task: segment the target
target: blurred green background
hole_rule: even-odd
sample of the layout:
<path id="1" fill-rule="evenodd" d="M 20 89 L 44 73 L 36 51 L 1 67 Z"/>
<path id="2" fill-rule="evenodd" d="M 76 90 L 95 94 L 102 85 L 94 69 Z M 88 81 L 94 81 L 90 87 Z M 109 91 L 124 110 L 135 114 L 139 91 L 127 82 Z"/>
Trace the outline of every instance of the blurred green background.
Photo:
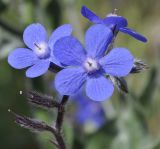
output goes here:
<path id="1" fill-rule="evenodd" d="M 126 95 L 122 95 L 116 90 L 110 100 L 102 103 L 107 117 L 107 122 L 103 127 L 98 130 L 90 130 L 90 126 L 86 126 L 83 130 L 75 127 L 70 119 L 65 118 L 64 131 L 64 136 L 69 149 L 160 149 L 160 16 L 160 0 L 0 0 L 0 149 L 53 149 L 54 147 L 47 141 L 51 138 L 50 134 L 44 133 L 38 135 L 20 127 L 15 124 L 13 117 L 7 110 L 9 108 L 18 113 L 26 115 L 34 118 L 38 118 L 52 124 L 55 118 L 55 110 L 47 111 L 29 105 L 25 97 L 18 92 L 22 91 L 25 92 L 31 89 L 37 90 L 47 94 L 53 95 L 54 93 L 51 87 L 51 82 L 54 77 L 50 72 L 42 77 L 37 78 L 32 80 L 25 78 L 25 70 L 16 70 L 10 67 L 7 62 L 7 54 L 15 48 L 23 46 L 22 35 L 24 28 L 29 24 L 35 22 L 40 22 L 47 28 L 49 35 L 53 29 L 62 24 L 69 23 L 73 25 L 74 29 L 74 35 L 77 36 L 83 43 L 83 36 L 85 31 L 91 24 L 86 19 L 81 16 L 80 11 L 81 6 L 85 5 L 102 17 L 111 12 L 116 8 L 118 9 L 118 14 L 127 18 L 129 23 L 129 27 L 133 28 L 147 37 L 149 41 L 145 44 L 138 41 L 127 35 L 119 33 L 118 37 L 116 41 L 116 46 L 126 47 L 137 57 L 149 64 L 150 69 L 141 73 L 128 76 L 127 79 L 130 94 Z M 68 104 L 67 109 L 70 111 L 71 104 Z M 66 115 L 70 115 L 67 111 Z"/>

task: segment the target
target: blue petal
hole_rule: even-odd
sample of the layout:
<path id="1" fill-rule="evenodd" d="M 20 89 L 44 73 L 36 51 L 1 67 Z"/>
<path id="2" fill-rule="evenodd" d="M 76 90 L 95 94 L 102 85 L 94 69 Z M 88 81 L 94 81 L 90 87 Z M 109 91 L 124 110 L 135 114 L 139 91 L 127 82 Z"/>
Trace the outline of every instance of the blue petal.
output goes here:
<path id="1" fill-rule="evenodd" d="M 59 27 L 54 31 L 53 32 L 49 40 L 48 44 L 51 50 L 54 50 L 54 46 L 55 42 L 61 38 L 66 36 L 70 36 L 72 33 L 72 26 L 70 24 L 66 24 L 64 25 L 63 25 Z M 51 52 L 51 61 L 57 65 L 61 67 L 63 67 L 63 66 L 55 57 L 52 51 Z"/>
<path id="2" fill-rule="evenodd" d="M 88 52 L 88 55 L 94 58 L 98 58 L 102 57 L 106 50 L 106 49 L 112 40 L 113 35 L 111 30 L 107 27 L 106 26 L 101 24 L 96 24 L 98 25 L 94 25 L 90 27 L 87 31 L 85 36 L 86 48 Z"/>
<path id="3" fill-rule="evenodd" d="M 70 36 L 72 33 L 72 26 L 70 24 L 67 24 L 63 25 L 54 30 L 50 37 L 48 44 L 49 44 L 50 49 L 53 49 L 54 47 L 55 42 L 61 38 L 66 36 Z"/>
<path id="4" fill-rule="evenodd" d="M 34 52 L 30 50 L 25 48 L 18 48 L 16 49 L 9 54 L 8 59 L 8 63 L 13 67 L 17 69 L 20 69 L 25 68 L 34 64 L 35 64 L 38 59 L 34 53 L 32 53 Z"/>
<path id="5" fill-rule="evenodd" d="M 103 110 L 102 105 L 99 104 L 101 103 L 94 102 L 94 101 L 83 98 L 79 99 L 82 100 L 86 100 L 86 103 L 84 104 L 77 104 L 76 109 L 77 109 L 76 114 L 76 121 L 81 124 L 86 124 L 84 123 L 90 122 L 95 125 L 96 128 L 102 126 L 104 124 L 105 120 L 105 114 Z"/>
<path id="6" fill-rule="evenodd" d="M 86 85 L 86 93 L 88 97 L 95 101 L 103 101 L 107 99 L 113 94 L 114 88 L 112 83 L 104 77 L 100 75 L 101 76 L 97 76 L 88 78 Z"/>
<path id="7" fill-rule="evenodd" d="M 133 56 L 132 55 L 127 49 L 123 48 L 115 48 L 113 49 L 108 53 L 109 54 L 99 60 L 100 65 L 102 65 L 102 67 L 105 71 L 108 74 L 114 76 L 119 76 L 117 77 L 125 76 L 129 73 L 133 66 L 134 60 Z"/>
<path id="8" fill-rule="evenodd" d="M 84 49 L 81 44 L 77 39 L 72 36 L 70 36 L 62 38 L 55 43 L 54 49 L 53 53 L 56 59 L 61 63 L 65 65 L 73 66 L 77 66 L 82 65 L 83 61 L 85 60 L 86 54 Z"/>
<path id="9" fill-rule="evenodd" d="M 48 68 L 49 68 L 50 62 L 49 60 L 39 60 L 36 64 L 31 67 L 27 69 L 26 74 L 26 76 L 30 78 L 34 78 L 42 75 L 47 72 Z"/>
<path id="10" fill-rule="evenodd" d="M 116 25 L 116 29 L 119 30 L 119 28 L 124 27 L 126 27 L 128 24 L 127 20 L 123 17 L 121 16 L 116 16 L 110 15 L 112 16 L 107 16 L 107 17 L 103 19 L 103 23 L 109 27 L 112 27 Z"/>
<path id="11" fill-rule="evenodd" d="M 138 40 L 142 41 L 143 42 L 147 42 L 147 38 L 146 38 L 140 34 L 133 30 L 129 28 L 120 28 L 119 30 L 124 33 L 126 33 L 130 35 Z"/>
<path id="12" fill-rule="evenodd" d="M 102 126 L 105 122 L 105 113 L 102 106 L 100 102 L 97 102 L 89 99 L 85 94 L 83 90 L 84 88 L 82 87 L 75 95 L 71 96 L 70 95 L 70 100 L 75 103 L 76 109 L 75 114 L 75 118 L 76 122 L 83 125 L 84 123 L 84 125 L 88 122 L 90 122 L 94 124 L 95 128 L 98 128 Z"/>
<path id="13" fill-rule="evenodd" d="M 80 89 L 84 82 L 86 78 L 86 74 L 83 68 L 79 67 L 77 68 L 70 68 L 64 69 L 57 74 L 55 78 L 55 87 L 61 95 L 72 95 L 74 94 Z"/>
<path id="14" fill-rule="evenodd" d="M 47 34 L 45 29 L 41 24 L 37 23 L 33 24 L 32 24 L 27 27 L 24 31 L 23 36 L 24 43 L 31 49 L 33 50 L 36 46 L 37 45 L 35 44 L 46 43 L 48 39 L 47 38 Z"/>
<path id="15" fill-rule="evenodd" d="M 92 22 L 95 23 L 101 23 L 102 21 L 102 19 L 100 18 L 94 13 L 85 6 L 82 6 L 81 10 L 81 14 Z"/>
<path id="16" fill-rule="evenodd" d="M 54 55 L 52 55 L 51 59 L 50 57 L 51 62 L 62 68 L 66 67 L 58 61 Z"/>
<path id="17" fill-rule="evenodd" d="M 76 121 L 81 124 L 85 124 L 87 122 L 91 122 L 95 125 L 97 126 L 95 127 L 99 127 L 103 125 L 105 121 L 105 114 L 102 106 L 100 102 L 98 103 L 92 100 L 90 100 L 81 90 L 81 92 L 77 94 L 73 97 L 71 98 L 74 98 L 74 101 L 76 105 L 76 109 L 75 113 L 76 111 L 75 117 L 76 115 Z"/>

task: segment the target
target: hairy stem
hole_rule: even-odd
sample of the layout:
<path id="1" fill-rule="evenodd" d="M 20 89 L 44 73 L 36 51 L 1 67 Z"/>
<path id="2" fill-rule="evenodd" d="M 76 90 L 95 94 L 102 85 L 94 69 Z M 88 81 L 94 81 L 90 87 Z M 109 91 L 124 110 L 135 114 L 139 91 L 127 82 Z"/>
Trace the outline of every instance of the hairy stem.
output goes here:
<path id="1" fill-rule="evenodd" d="M 58 132 L 56 128 L 54 129 L 51 127 L 46 128 L 48 129 L 48 131 L 52 132 L 53 136 L 54 135 L 57 142 L 57 143 L 53 141 L 50 142 L 52 143 L 59 149 L 66 149 L 65 141 L 64 140 L 61 134 L 61 133 Z"/>
<path id="2" fill-rule="evenodd" d="M 63 122 L 65 110 L 65 106 L 69 98 L 69 96 L 64 95 L 62 98 L 62 99 L 59 105 L 57 110 L 58 110 L 56 122 L 55 126 L 56 132 L 55 134 L 54 134 L 58 144 L 57 148 L 60 149 L 66 149 L 65 143 L 61 133 L 61 130 Z"/>
<path id="3" fill-rule="evenodd" d="M 56 126 L 55 126 L 58 132 L 61 133 L 61 129 L 63 122 L 65 110 L 65 105 L 67 102 L 69 98 L 69 96 L 65 95 L 62 97 L 62 100 L 58 108 L 58 112 L 56 122 Z"/>
<path id="4" fill-rule="evenodd" d="M 65 110 L 65 106 L 69 98 L 69 96 L 64 95 L 62 98 L 61 102 L 57 102 L 57 101 L 52 99 L 51 97 L 44 95 L 43 95 L 39 93 L 34 91 L 30 91 L 29 93 L 28 91 L 27 97 L 28 101 L 36 106 L 40 106 L 40 107 L 49 109 L 52 108 L 56 108 L 57 110 L 57 116 L 55 126 L 54 128 L 49 126 L 45 128 L 48 128 L 44 130 L 46 130 L 52 132 L 52 133 L 55 137 L 56 140 L 55 141 L 51 140 L 49 141 L 53 144 L 59 149 L 66 149 L 64 140 L 63 139 L 61 132 L 61 130 L 63 123 L 64 116 Z M 36 126 L 35 128 L 37 128 Z"/>

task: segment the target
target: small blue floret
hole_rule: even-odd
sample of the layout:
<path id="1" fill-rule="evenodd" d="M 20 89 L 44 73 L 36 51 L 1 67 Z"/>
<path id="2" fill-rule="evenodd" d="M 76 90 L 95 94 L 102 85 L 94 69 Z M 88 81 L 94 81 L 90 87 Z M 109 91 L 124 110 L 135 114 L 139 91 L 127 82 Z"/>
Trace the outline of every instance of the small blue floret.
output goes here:
<path id="1" fill-rule="evenodd" d="M 128 75 L 133 66 L 133 57 L 131 53 L 127 49 L 123 48 L 113 48 L 106 56 L 105 53 L 107 48 L 111 42 L 113 38 L 113 33 L 109 28 L 104 25 L 100 24 L 96 24 L 89 28 L 86 33 L 85 38 L 85 45 L 86 45 L 85 49 L 77 39 L 72 36 L 62 38 L 55 43 L 54 49 L 53 53 L 58 61 L 67 67 L 61 71 L 56 75 L 55 80 L 55 86 L 59 93 L 63 95 L 72 95 L 79 91 L 79 90 L 84 84 L 87 96 L 93 100 L 98 101 L 102 101 L 109 98 L 113 94 L 114 88 L 112 82 L 104 76 L 108 75 L 120 77 Z"/>
<path id="2" fill-rule="evenodd" d="M 89 9 L 85 6 L 82 6 L 81 10 L 81 14 L 85 17 L 92 22 L 98 24 L 96 23 L 100 24 L 104 24 L 108 27 L 109 27 L 115 31 L 117 33 L 119 31 L 123 32 L 124 33 L 128 34 L 133 37 L 143 42 L 147 42 L 147 39 L 143 36 L 132 29 L 128 28 L 127 29 L 128 23 L 126 18 L 125 20 L 125 18 L 121 16 L 117 16 L 116 14 L 111 14 L 107 15 L 104 19 L 102 19 L 99 17 Z"/>
<path id="3" fill-rule="evenodd" d="M 22 69 L 28 67 L 29 67 L 26 72 L 26 76 L 30 78 L 38 77 L 39 76 L 47 72 L 51 62 L 52 62 L 58 65 L 61 65 L 56 59 L 53 54 L 53 47 L 56 41 L 62 37 L 68 36 L 71 35 L 72 31 L 72 29 L 71 25 L 65 24 L 67 25 L 63 25 L 56 29 L 52 34 L 48 40 L 47 34 L 45 29 L 41 24 L 37 23 L 36 24 L 32 24 L 27 27 L 24 31 L 23 36 L 23 40 L 27 48 L 18 48 L 11 52 L 8 57 L 8 63 L 13 67 L 17 69 Z"/>

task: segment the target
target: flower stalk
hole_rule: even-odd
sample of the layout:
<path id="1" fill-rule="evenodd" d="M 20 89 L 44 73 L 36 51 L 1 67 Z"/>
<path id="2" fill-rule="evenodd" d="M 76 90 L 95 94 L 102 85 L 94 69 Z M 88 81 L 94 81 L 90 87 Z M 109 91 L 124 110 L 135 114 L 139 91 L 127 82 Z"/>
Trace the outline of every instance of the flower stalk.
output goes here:
<path id="1" fill-rule="evenodd" d="M 56 122 L 54 127 L 50 126 L 44 122 L 43 121 L 39 121 L 28 117 L 19 115 L 9 109 L 8 111 L 12 113 L 15 117 L 15 123 L 16 123 L 22 127 L 30 130 L 36 132 L 42 132 L 46 131 L 52 133 L 54 136 L 56 140 L 51 140 L 49 141 L 57 147 L 57 149 L 66 149 L 65 141 L 64 140 L 61 132 L 62 130 L 63 121 L 65 112 L 65 106 L 69 98 L 69 96 L 64 95 L 62 98 L 61 102 L 59 103 L 56 101 L 55 101 L 48 96 L 45 96 L 39 93 L 34 91 L 29 91 L 27 95 L 28 102 L 40 107 L 49 109 L 52 108 L 57 108 L 57 115 Z"/>
<path id="2" fill-rule="evenodd" d="M 56 122 L 56 126 L 55 126 L 58 132 L 61 133 L 61 129 L 63 122 L 65 110 L 65 106 L 69 98 L 69 96 L 65 95 L 62 97 L 62 100 L 59 106 L 58 107 L 58 112 Z"/>

